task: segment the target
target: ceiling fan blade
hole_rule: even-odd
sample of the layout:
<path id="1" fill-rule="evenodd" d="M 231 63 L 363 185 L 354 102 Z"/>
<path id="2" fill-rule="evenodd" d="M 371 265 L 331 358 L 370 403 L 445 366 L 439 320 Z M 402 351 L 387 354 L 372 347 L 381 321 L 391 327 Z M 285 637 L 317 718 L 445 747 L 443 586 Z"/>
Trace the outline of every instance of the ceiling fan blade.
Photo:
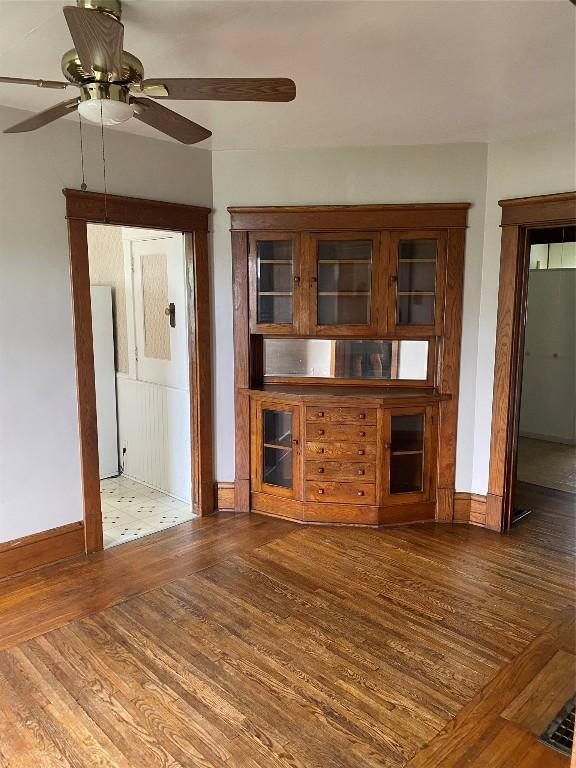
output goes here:
<path id="1" fill-rule="evenodd" d="M 124 28 L 121 22 L 110 15 L 94 9 L 66 6 L 63 10 L 76 50 L 83 68 L 87 72 L 93 72 L 97 80 L 114 81 L 122 79 L 122 59 Z"/>
<path id="2" fill-rule="evenodd" d="M 162 79 L 145 79 L 140 85 L 142 92 L 146 95 L 158 98 L 201 100 L 243 101 L 285 102 L 293 100 L 296 95 L 296 87 L 294 82 L 287 78 L 168 78 Z"/>
<path id="3" fill-rule="evenodd" d="M 142 122 L 185 144 L 193 144 L 208 138 L 212 135 L 211 131 L 189 120 L 183 116 L 147 98 L 133 98 L 129 101 L 134 107 L 134 116 Z"/>
<path id="4" fill-rule="evenodd" d="M 80 97 L 62 102 L 27 119 L 3 131 L 5 133 L 16 133 L 33 131 L 62 117 L 69 113 L 75 112 L 80 101 Z"/>
<path id="5" fill-rule="evenodd" d="M 43 88 L 54 89 L 64 89 L 73 84 L 71 83 L 63 81 L 58 81 L 38 79 L 19 78 L 9 77 L 0 77 L 0 83 L 22 84 L 31 85 Z"/>

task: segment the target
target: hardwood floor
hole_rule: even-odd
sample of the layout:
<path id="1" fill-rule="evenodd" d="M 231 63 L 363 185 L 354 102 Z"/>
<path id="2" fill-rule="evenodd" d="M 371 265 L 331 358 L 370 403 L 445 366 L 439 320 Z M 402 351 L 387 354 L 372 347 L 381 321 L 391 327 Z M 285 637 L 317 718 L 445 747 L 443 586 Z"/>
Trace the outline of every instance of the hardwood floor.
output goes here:
<path id="1" fill-rule="evenodd" d="M 536 735 L 576 688 L 573 608 L 574 496 L 540 489 L 534 494 L 539 509 L 505 537 L 474 527 L 425 524 L 393 529 L 302 527 L 264 517 L 223 515 L 186 524 L 166 533 L 0 583 L 0 767 L 15 768 L 116 766 L 121 767 L 347 768 L 381 766 L 419 768 L 561 768 L 570 761 L 537 742 Z"/>

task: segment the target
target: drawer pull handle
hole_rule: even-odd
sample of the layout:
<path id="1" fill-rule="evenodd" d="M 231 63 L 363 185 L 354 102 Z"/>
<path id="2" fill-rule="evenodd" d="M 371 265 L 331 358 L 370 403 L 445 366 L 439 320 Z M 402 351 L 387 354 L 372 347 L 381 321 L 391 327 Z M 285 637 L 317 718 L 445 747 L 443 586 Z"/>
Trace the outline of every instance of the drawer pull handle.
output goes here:
<path id="1" fill-rule="evenodd" d="M 364 413 L 360 413 L 359 415 L 359 419 L 364 420 L 366 418 L 366 414 Z"/>
<path id="2" fill-rule="evenodd" d="M 298 439 L 293 439 L 292 442 L 294 446 L 298 446 L 299 442 Z"/>
<path id="3" fill-rule="evenodd" d="M 318 494 L 324 494 L 324 489 L 320 488 L 318 490 Z"/>
<path id="4" fill-rule="evenodd" d="M 361 490 L 357 492 L 357 495 L 360 496 L 364 496 L 364 491 Z"/>
<path id="5" fill-rule="evenodd" d="M 322 454 L 324 453 L 324 449 L 322 448 L 318 448 L 317 451 L 318 454 Z"/>
<path id="6" fill-rule="evenodd" d="M 358 451 L 358 455 L 364 455 L 365 453 L 366 452 L 362 449 L 359 449 Z"/>
<path id="7" fill-rule="evenodd" d="M 323 467 L 321 467 L 317 469 L 318 473 L 323 474 L 325 471 Z"/>
<path id="8" fill-rule="evenodd" d="M 363 430 L 362 429 L 359 433 L 359 436 L 362 437 L 366 436 L 366 432 Z"/>
<path id="9" fill-rule="evenodd" d="M 357 473 L 359 475 L 363 475 L 365 474 L 365 470 L 363 469 L 359 469 Z"/>
<path id="10" fill-rule="evenodd" d="M 318 413 L 317 411 L 317 417 L 321 417 L 320 418 L 324 416 L 324 412 L 323 411 L 319 411 Z"/>
<path id="11" fill-rule="evenodd" d="M 321 436 L 325 434 L 325 430 L 323 429 L 319 429 L 317 434 Z"/>

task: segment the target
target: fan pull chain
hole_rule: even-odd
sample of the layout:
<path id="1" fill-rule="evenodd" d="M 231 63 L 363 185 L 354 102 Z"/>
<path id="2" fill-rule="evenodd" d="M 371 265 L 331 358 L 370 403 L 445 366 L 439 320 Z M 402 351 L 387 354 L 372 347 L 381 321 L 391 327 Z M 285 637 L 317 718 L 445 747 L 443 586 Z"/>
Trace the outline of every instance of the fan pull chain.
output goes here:
<path id="1" fill-rule="evenodd" d="M 83 145 L 82 119 L 80 113 L 78 113 L 79 121 L 80 140 L 81 160 L 81 168 L 82 176 L 81 191 L 87 191 L 87 186 L 85 182 L 84 160 Z"/>
<path id="2" fill-rule="evenodd" d="M 103 171 L 104 195 L 104 223 L 109 223 L 108 217 L 107 202 L 107 188 L 106 165 L 105 149 L 103 116 L 102 101 L 100 101 L 101 123 L 101 139 L 102 149 Z"/>

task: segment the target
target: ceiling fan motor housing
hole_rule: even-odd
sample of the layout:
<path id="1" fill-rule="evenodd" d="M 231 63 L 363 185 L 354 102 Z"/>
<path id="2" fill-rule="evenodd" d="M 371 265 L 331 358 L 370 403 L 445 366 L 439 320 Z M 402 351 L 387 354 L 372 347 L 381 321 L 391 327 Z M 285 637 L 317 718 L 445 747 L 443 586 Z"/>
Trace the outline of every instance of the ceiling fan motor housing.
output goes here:
<path id="1" fill-rule="evenodd" d="M 67 80 L 77 85 L 81 85 L 90 82 L 113 82 L 109 80 L 110 73 L 94 71 L 86 71 L 82 66 L 76 49 L 72 49 L 63 54 L 61 65 L 62 71 Z M 113 81 L 128 84 L 137 84 L 141 82 L 144 76 L 144 68 L 142 63 L 136 56 L 126 51 L 122 51 L 122 76 L 121 80 Z"/>

